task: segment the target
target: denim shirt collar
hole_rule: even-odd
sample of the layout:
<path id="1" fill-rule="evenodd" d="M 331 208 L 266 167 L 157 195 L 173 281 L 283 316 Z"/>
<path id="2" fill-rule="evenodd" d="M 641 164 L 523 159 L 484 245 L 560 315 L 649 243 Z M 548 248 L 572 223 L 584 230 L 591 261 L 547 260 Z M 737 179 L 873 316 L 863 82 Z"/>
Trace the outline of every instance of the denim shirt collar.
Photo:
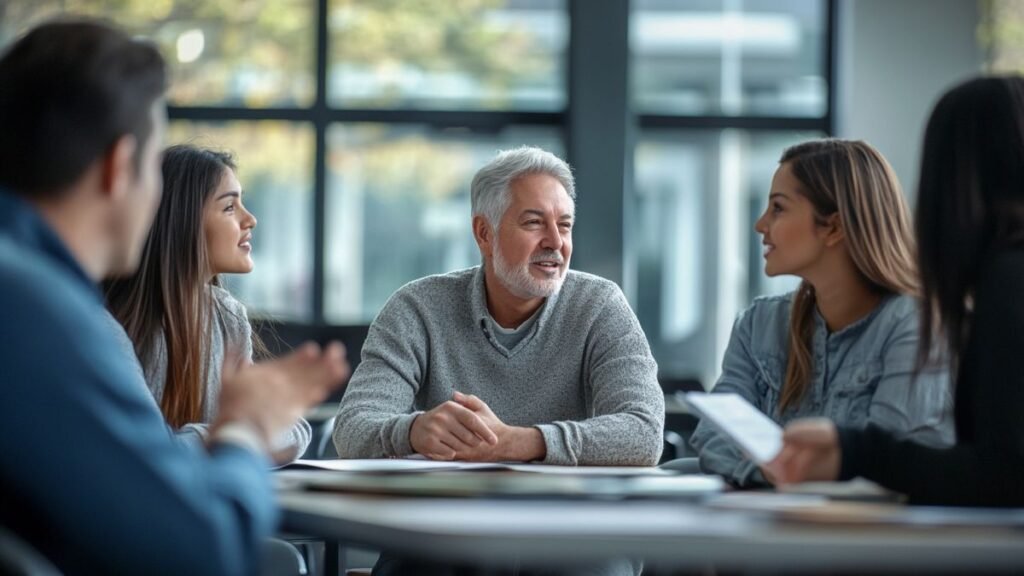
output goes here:
<path id="1" fill-rule="evenodd" d="M 817 306 L 813 308 L 815 327 L 815 335 L 828 339 L 838 338 L 841 339 L 853 334 L 858 333 L 863 326 L 872 322 L 875 317 L 879 315 L 882 311 L 897 294 L 888 293 L 883 294 L 877 305 L 867 314 L 848 325 L 834 332 L 829 332 L 827 325 Z"/>
<path id="2" fill-rule="evenodd" d="M 85 271 L 64 242 L 31 204 L 0 186 L 0 236 L 5 236 L 18 245 L 39 253 L 67 270 L 86 287 L 99 298 L 100 292 L 98 287 Z"/>

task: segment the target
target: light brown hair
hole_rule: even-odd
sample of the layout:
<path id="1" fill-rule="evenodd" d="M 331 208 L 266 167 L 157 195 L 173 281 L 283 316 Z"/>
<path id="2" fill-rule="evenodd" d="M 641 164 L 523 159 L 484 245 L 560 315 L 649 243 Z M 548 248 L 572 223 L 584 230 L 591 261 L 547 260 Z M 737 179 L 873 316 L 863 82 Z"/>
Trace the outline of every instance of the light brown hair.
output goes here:
<path id="1" fill-rule="evenodd" d="M 844 232 L 844 243 L 857 269 L 870 286 L 880 293 L 919 295 L 919 283 L 915 262 L 915 250 L 908 208 L 898 180 L 890 165 L 879 152 L 865 142 L 835 139 L 823 139 L 800 144 L 785 150 L 779 163 L 788 165 L 801 186 L 799 192 L 811 202 L 817 223 L 823 224 L 830 215 L 837 214 Z M 813 287 L 804 280 L 793 297 L 790 319 L 789 354 L 778 410 L 779 414 L 800 402 L 806 393 L 813 370 L 811 347 L 816 299 Z"/>

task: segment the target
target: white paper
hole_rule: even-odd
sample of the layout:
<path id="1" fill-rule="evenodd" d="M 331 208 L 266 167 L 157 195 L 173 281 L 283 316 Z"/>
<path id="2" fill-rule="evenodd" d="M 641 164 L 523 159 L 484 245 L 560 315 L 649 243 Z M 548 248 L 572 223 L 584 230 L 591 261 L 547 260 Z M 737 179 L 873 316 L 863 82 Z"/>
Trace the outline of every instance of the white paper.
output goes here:
<path id="1" fill-rule="evenodd" d="M 380 473 L 423 472 L 454 470 L 458 471 L 473 470 L 498 470 L 561 475 L 620 476 L 666 475 L 670 473 L 655 467 L 603 466 L 560 466 L 524 463 L 493 463 L 431 460 L 414 456 L 409 458 L 395 459 L 349 459 L 315 460 L 300 459 L 294 462 L 295 468 L 303 467 L 345 472 Z"/>
<path id="2" fill-rule="evenodd" d="M 686 401 L 692 409 L 739 445 L 752 460 L 759 464 L 763 464 L 772 460 L 782 448 L 782 428 L 739 395 L 732 393 L 708 393 L 690 392 L 685 395 Z"/>
<path id="3" fill-rule="evenodd" d="M 346 459 L 314 460 L 304 459 L 296 460 L 293 464 L 303 467 L 346 472 L 385 473 L 394 472 L 423 472 L 443 470 L 502 469 L 502 465 L 487 463 L 456 462 L 429 460 L 421 458 L 404 458 L 400 459 Z"/>
<path id="4" fill-rule="evenodd" d="M 507 463 L 502 466 L 511 471 L 559 475 L 601 476 L 652 476 L 670 475 L 674 473 L 655 467 L 619 466 L 566 466 L 525 463 Z"/>

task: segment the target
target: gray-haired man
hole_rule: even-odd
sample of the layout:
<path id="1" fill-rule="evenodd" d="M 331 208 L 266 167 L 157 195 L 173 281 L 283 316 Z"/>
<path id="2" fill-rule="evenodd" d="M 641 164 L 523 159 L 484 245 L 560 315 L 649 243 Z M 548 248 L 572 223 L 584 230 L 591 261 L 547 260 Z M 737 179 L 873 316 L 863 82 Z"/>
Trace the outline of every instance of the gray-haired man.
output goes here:
<path id="1" fill-rule="evenodd" d="M 434 459 L 484 461 L 532 461 L 568 465 L 656 465 L 663 444 L 664 400 L 656 377 L 657 367 L 643 332 L 621 291 L 613 282 L 569 269 L 575 208 L 574 180 L 568 164 L 550 153 L 530 146 L 501 152 L 475 175 L 471 188 L 474 235 L 482 256 L 482 266 L 414 281 L 395 293 L 371 326 L 358 365 L 340 407 L 333 439 L 340 455 L 347 458 L 402 457 L 417 453 Z"/>

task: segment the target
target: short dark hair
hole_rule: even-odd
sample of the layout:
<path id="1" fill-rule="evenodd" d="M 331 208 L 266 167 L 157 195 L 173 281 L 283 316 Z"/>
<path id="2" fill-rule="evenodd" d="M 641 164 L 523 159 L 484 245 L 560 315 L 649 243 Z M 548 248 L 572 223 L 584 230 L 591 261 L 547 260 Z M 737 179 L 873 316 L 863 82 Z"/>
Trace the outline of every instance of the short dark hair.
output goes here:
<path id="1" fill-rule="evenodd" d="M 166 64 L 153 43 L 132 38 L 122 31 L 102 22 L 78 19 L 54 21 L 40 25 L 15 42 L 0 59 L 0 179 L 0 185 L 21 196 L 42 198 L 53 195 L 76 181 L 95 160 L 101 157 L 124 135 L 131 134 L 137 139 L 136 165 L 153 128 L 151 118 L 152 105 L 165 93 L 167 83 Z"/>
<path id="2" fill-rule="evenodd" d="M 937 103 L 928 122 L 924 141 L 917 199 L 916 224 L 924 306 L 919 365 L 925 364 L 933 343 L 941 344 L 955 369 L 965 346 L 969 314 L 964 302 L 974 288 L 981 266 L 997 251 L 1008 246 L 1024 246 L 1024 78 L 1017 76 L 976 78 L 953 87 Z"/>

